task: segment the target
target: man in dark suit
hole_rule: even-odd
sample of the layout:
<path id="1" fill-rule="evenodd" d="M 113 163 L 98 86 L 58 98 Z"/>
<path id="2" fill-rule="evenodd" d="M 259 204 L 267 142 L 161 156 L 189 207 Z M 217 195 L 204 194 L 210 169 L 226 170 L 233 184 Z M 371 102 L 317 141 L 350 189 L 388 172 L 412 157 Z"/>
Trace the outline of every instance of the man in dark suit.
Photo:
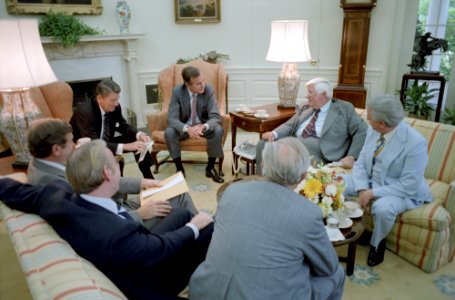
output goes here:
<path id="1" fill-rule="evenodd" d="M 223 129 L 220 125 L 221 119 L 213 88 L 205 84 L 205 79 L 198 69 L 189 65 L 182 70 L 182 76 L 184 83 L 178 86 L 173 89 L 168 114 L 168 127 L 165 131 L 165 138 L 169 151 L 178 171 L 184 171 L 181 159 L 181 154 L 180 141 L 190 137 L 207 138 L 207 143 L 208 163 L 206 169 L 206 176 L 211 178 L 216 182 L 220 183 L 224 182 L 223 173 L 215 170 L 214 166 L 216 158 L 224 156 L 222 145 Z"/>
<path id="2" fill-rule="evenodd" d="M 80 103 L 76 108 L 70 121 L 71 126 L 73 127 L 74 141 L 82 137 L 88 137 L 92 139 L 101 139 L 107 141 L 107 147 L 116 155 L 120 155 L 124 152 L 134 152 L 146 150 L 147 145 L 150 141 L 150 137 L 143 132 L 139 132 L 128 124 L 122 115 L 122 110 L 119 102 L 120 86 L 111 79 L 104 79 L 97 85 L 95 98 Z M 154 177 L 150 169 L 153 164 L 152 158 L 149 152 L 147 151 L 143 160 L 139 162 L 140 154 L 136 152 L 135 157 L 140 170 L 145 178 L 153 179 Z M 121 133 L 117 138 L 115 132 Z"/>
<path id="3" fill-rule="evenodd" d="M 261 174 L 262 151 L 265 141 L 271 141 L 288 136 L 294 136 L 299 138 L 309 151 L 313 161 L 317 163 L 340 162 L 342 167 L 351 169 L 362 148 L 365 138 L 367 129 L 367 125 L 356 113 L 352 104 L 343 100 L 332 99 L 333 92 L 329 82 L 323 78 L 315 78 L 306 83 L 308 104 L 299 109 L 297 113 L 289 120 L 271 132 L 267 132 L 262 135 L 262 140 L 258 144 L 256 153 L 257 169 L 259 174 Z"/>
<path id="4" fill-rule="evenodd" d="M 140 224 L 130 218 L 110 197 L 119 189 L 120 171 L 113 155 L 105 146 L 105 142 L 97 140 L 85 144 L 77 148 L 70 156 L 68 160 L 66 173 L 72 188 L 64 181 L 57 181 L 43 187 L 37 187 L 20 183 L 8 178 L 0 178 L 0 197 L 9 207 L 31 213 L 39 213 L 78 254 L 91 262 L 117 285 L 129 299 L 176 299 L 178 294 L 186 286 L 193 271 L 204 258 L 213 230 L 213 218 L 202 212 L 194 216 L 185 209 L 174 209 L 165 221 L 160 223 L 153 234 Z"/>
<path id="5" fill-rule="evenodd" d="M 74 147 L 72 129 L 68 123 L 58 119 L 46 118 L 33 121 L 27 133 L 28 147 L 33 157 L 29 165 L 28 172 L 28 183 L 35 185 L 45 185 L 57 180 L 66 180 L 65 167 L 68 157 L 73 151 Z M 191 196 L 187 193 L 182 194 L 167 200 L 153 201 L 147 201 L 142 205 L 137 194 L 140 193 L 142 188 L 149 188 L 158 185 L 159 181 L 151 179 L 127 177 L 121 177 L 120 182 L 119 192 L 114 195 L 113 199 L 127 209 L 131 216 L 150 230 L 170 213 L 171 209 L 182 207 L 188 209 L 192 214 L 197 214 L 197 210 L 192 201 Z"/>

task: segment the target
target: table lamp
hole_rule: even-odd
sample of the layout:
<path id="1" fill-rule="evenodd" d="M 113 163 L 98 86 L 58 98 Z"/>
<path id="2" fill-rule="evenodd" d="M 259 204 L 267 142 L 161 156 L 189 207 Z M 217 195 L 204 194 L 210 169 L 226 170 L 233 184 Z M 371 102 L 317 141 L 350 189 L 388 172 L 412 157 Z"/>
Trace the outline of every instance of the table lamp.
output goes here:
<path id="1" fill-rule="evenodd" d="M 0 93 L 3 100 L 3 106 L 0 115 L 0 130 L 6 138 L 12 150 L 16 157 L 13 167 L 20 168 L 26 168 L 31 158 L 27 145 L 26 130 L 32 121 L 42 116 L 38 106 L 33 102 L 29 88 L 46 84 L 57 81 L 56 77 L 52 70 L 44 53 L 39 34 L 37 20 L 21 19 L 4 19 L 0 21 L 0 39 L 1 43 L 0 52 Z"/>
<path id="2" fill-rule="evenodd" d="M 280 20 L 278 21 L 272 21 L 271 28 L 271 36 L 270 43 L 266 59 L 268 61 L 283 62 L 283 66 L 278 78 L 279 102 L 279 107 L 295 107 L 300 83 L 300 75 L 297 68 L 297 63 L 302 62 L 309 61 L 311 57 L 308 40 L 308 20 Z"/>

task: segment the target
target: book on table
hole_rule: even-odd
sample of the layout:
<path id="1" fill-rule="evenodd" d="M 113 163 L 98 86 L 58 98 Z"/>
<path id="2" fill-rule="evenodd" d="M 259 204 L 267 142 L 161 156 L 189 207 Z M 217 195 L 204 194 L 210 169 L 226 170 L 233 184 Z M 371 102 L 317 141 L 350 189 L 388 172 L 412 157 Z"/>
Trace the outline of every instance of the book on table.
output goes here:
<path id="1" fill-rule="evenodd" d="M 163 187 L 155 187 L 147 189 L 141 192 L 140 195 L 141 202 L 151 200 L 167 200 L 184 193 L 189 191 L 186 181 L 181 171 L 161 181 Z"/>

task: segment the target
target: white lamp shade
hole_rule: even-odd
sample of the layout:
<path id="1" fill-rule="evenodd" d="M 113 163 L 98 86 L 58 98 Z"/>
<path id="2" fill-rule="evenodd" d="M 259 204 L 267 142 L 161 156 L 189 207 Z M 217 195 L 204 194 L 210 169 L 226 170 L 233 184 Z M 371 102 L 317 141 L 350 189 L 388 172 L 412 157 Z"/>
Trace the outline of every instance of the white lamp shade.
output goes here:
<path id="1" fill-rule="evenodd" d="M 0 52 L 0 90 L 25 88 L 43 85 L 57 81 L 57 79 L 46 58 L 40 39 L 37 20 L 30 20 L 0 20 L 0 39 L 1 43 Z"/>
<path id="2" fill-rule="evenodd" d="M 308 40 L 308 20 L 281 20 L 279 21 L 273 21 L 271 25 L 271 39 L 266 59 L 267 61 L 284 62 L 302 62 L 309 61 L 311 57 Z"/>

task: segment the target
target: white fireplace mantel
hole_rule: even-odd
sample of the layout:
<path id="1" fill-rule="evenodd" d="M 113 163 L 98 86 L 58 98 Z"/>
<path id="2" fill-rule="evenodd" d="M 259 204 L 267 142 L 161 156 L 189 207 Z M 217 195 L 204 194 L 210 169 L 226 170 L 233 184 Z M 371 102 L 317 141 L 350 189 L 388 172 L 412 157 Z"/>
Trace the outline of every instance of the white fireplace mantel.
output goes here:
<path id="1" fill-rule="evenodd" d="M 145 34 L 123 34 L 119 35 L 106 35 L 82 36 L 78 44 L 73 47 L 63 47 L 60 42 L 56 41 L 49 37 L 41 37 L 43 47 L 50 64 L 59 80 L 69 82 L 90 80 L 111 77 L 121 86 L 122 90 L 120 101 L 122 108 L 131 108 L 136 114 L 138 118 L 142 118 L 138 79 L 136 63 L 137 57 L 137 40 L 145 36 Z M 138 124 L 143 124 L 144 120 L 138 120 Z"/>

